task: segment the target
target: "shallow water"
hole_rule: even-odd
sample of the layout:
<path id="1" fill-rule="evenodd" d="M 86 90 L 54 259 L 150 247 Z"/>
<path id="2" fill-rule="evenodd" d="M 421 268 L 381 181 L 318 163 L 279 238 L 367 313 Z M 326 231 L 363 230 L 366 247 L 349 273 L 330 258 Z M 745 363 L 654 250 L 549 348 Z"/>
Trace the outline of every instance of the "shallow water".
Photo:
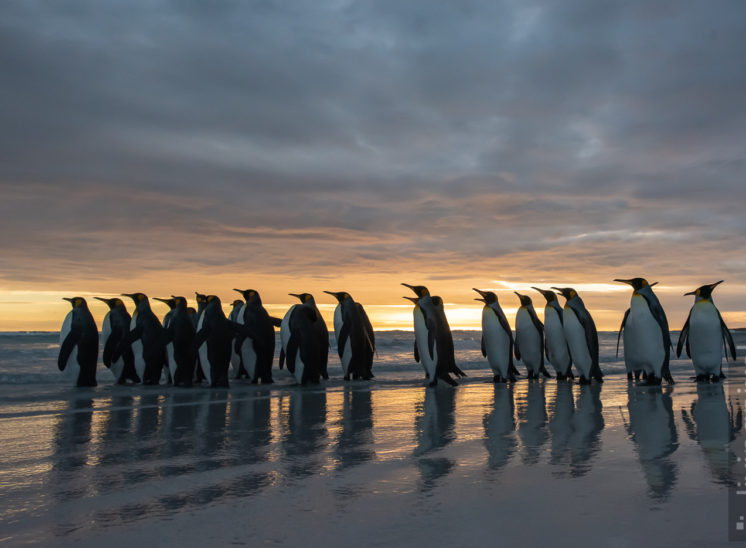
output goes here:
<path id="1" fill-rule="evenodd" d="M 675 361 L 673 387 L 636 386 L 614 370 L 620 362 L 607 362 L 604 385 L 581 386 L 553 380 L 492 385 L 486 363 L 461 359 L 470 375 L 458 388 L 425 388 L 419 365 L 394 362 L 388 354 L 372 383 L 334 380 L 317 387 L 295 387 L 285 372 L 277 372 L 277 384 L 267 387 L 235 383 L 229 390 L 115 386 L 103 374 L 99 388 L 79 389 L 27 378 L 0 385 L 0 541 L 10 545 L 24 543 L 129 546 L 134 542 L 315 545 L 436 545 L 482 546 L 486 543 L 576 545 L 592 541 L 615 546 L 644 544 L 709 545 L 727 542 L 730 471 L 738 459 L 733 447 L 743 447 L 743 403 L 737 387 L 744 386 L 743 365 L 730 367 L 727 384 L 695 384 L 689 380 L 686 361 Z M 2 350 L 43 360 L 44 343 L 29 335 L 30 350 L 19 335 Z M 8 372 L 8 360 L 2 361 L 3 375 L 48 375 L 45 371 Z"/>

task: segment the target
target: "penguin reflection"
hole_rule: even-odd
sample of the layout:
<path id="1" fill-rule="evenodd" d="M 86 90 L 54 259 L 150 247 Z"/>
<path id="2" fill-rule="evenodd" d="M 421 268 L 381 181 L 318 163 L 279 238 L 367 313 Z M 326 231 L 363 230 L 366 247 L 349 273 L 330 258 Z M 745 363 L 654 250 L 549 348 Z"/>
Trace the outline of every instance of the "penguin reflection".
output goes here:
<path id="1" fill-rule="evenodd" d="M 64 503 L 72 498 L 79 498 L 85 495 L 89 481 L 85 478 L 91 437 L 91 429 L 93 413 L 93 400 L 89 398 L 73 398 L 68 402 L 68 408 L 59 416 L 59 420 L 55 428 L 53 467 L 50 473 L 53 484 L 58 487 L 54 490 L 54 497 Z"/>
<path id="2" fill-rule="evenodd" d="M 488 464 L 491 469 L 498 470 L 506 465 L 516 450 L 517 442 L 514 432 L 516 427 L 514 413 L 513 384 L 495 384 L 492 411 L 483 416 L 483 423 L 485 434 L 485 445 L 489 455 Z"/>
<path id="3" fill-rule="evenodd" d="M 542 447 L 548 439 L 544 383 L 540 382 L 529 382 L 524 402 L 519 400 L 518 409 L 519 424 L 518 433 L 523 446 L 522 459 L 524 464 L 532 465 L 538 462 Z"/>
<path id="4" fill-rule="evenodd" d="M 572 391 L 573 387 L 572 383 L 566 382 L 558 382 L 556 386 L 556 393 L 554 402 L 550 409 L 552 417 L 549 422 L 549 429 L 551 433 L 551 452 L 550 461 L 552 465 L 557 465 L 568 462 L 566 457 L 573 431 L 573 424 L 575 409 L 573 395 Z"/>
<path id="5" fill-rule="evenodd" d="M 268 449 L 272 436 L 271 431 L 270 392 L 265 389 L 256 389 L 248 399 L 244 397 L 235 399 L 231 398 L 231 408 L 229 430 L 231 438 L 236 440 L 239 446 L 235 452 L 238 456 L 239 464 L 254 464 L 263 462 L 268 459 Z"/>
<path id="6" fill-rule="evenodd" d="M 689 412 L 682 408 L 682 417 L 688 436 L 699 444 L 704 454 L 705 459 L 715 482 L 727 485 L 730 484 L 730 468 L 736 458 L 729 448 L 729 444 L 742 427 L 742 423 L 738 418 L 732 417 L 726 404 L 723 384 L 705 384 L 699 383 L 697 387 L 697 400 L 692 403 Z M 740 424 L 733 424 L 737 420 Z"/>
<path id="7" fill-rule="evenodd" d="M 369 389 L 357 390 L 345 385 L 344 394 L 341 428 L 337 443 L 338 468 L 342 469 L 369 461 L 375 457 L 372 427 L 373 426 L 371 393 Z"/>
<path id="8" fill-rule="evenodd" d="M 286 421 L 287 429 L 282 443 L 288 468 L 287 474 L 291 477 L 301 479 L 316 474 L 319 468 L 317 463 L 318 453 L 326 446 L 328 434 L 326 426 L 327 404 L 326 391 L 308 391 L 299 387 L 291 392 L 289 405 L 282 422 Z"/>
<path id="9" fill-rule="evenodd" d="M 425 389 L 424 402 L 416 407 L 415 425 L 417 444 L 413 453 L 415 457 L 422 457 L 451 443 L 455 438 L 454 428 L 455 420 L 455 391 L 436 387 Z M 453 460 L 446 458 L 419 458 L 417 464 L 420 471 L 422 482 L 422 489 L 426 491 L 432 488 L 437 480 L 447 475 L 453 468 L 455 464 Z"/>
<path id="10" fill-rule="evenodd" d="M 667 500 L 677 479 L 678 468 L 669 457 L 678 449 L 678 440 L 674 420 L 670 390 L 657 387 L 647 387 L 631 385 L 628 388 L 628 399 L 629 422 L 627 429 L 637 451 L 649 489 L 648 495 L 653 499 Z"/>
<path id="11" fill-rule="evenodd" d="M 598 452 L 600 448 L 600 435 L 605 425 L 602 412 L 603 408 L 600 397 L 602 385 L 598 384 L 591 385 L 580 385 L 578 396 L 576 400 L 572 423 L 572 433 L 569 439 L 571 476 L 578 477 L 585 475 L 591 468 L 591 460 Z"/>

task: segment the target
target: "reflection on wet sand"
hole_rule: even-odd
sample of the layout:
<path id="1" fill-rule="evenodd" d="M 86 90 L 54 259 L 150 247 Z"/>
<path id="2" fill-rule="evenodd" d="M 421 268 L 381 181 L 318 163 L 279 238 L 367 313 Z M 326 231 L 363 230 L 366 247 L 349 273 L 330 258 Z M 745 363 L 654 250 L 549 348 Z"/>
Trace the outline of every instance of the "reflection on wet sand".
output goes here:
<path id="1" fill-rule="evenodd" d="M 590 472 L 592 459 L 600 452 L 601 439 L 600 435 L 605 425 L 601 397 L 602 385 L 597 384 L 580 385 L 572 421 L 572 433 L 569 438 L 568 446 L 570 451 L 570 472 L 572 477 L 580 477 Z"/>
<path id="2" fill-rule="evenodd" d="M 425 457 L 429 454 L 451 443 L 455 438 L 454 426 L 455 422 L 455 391 L 447 387 L 436 387 L 426 389 L 423 403 L 417 406 L 415 414 L 415 431 L 417 443 L 413 453 L 417 460 L 421 478 L 421 491 L 428 491 L 436 485 L 437 480 L 446 476 L 456 464 L 452 459 L 444 458 Z"/>
<path id="3" fill-rule="evenodd" d="M 567 453 L 569 448 L 570 438 L 573 431 L 573 417 L 575 412 L 572 383 L 566 382 L 557 382 L 554 404 L 550 405 L 551 418 L 549 421 L 549 429 L 551 433 L 551 444 L 550 463 L 554 465 L 563 465 L 568 463 Z M 565 471 L 561 468 L 560 476 Z M 553 472 L 557 474 L 558 470 Z"/>
<path id="4" fill-rule="evenodd" d="M 648 487 L 648 494 L 652 499 L 662 501 L 667 500 L 677 480 L 678 467 L 671 457 L 678 447 L 678 438 L 672 408 L 671 388 L 665 387 L 628 384 L 628 408 L 629 418 L 627 429 L 637 452 Z"/>
<path id="5" fill-rule="evenodd" d="M 491 469 L 498 470 L 505 466 L 515 452 L 517 445 L 515 433 L 516 424 L 514 416 L 514 388 L 512 383 L 507 384 L 494 383 L 493 401 L 490 412 L 485 414 L 483 418 L 484 434 L 484 441 L 488 454 L 488 464 Z"/>
<path id="6" fill-rule="evenodd" d="M 742 414 L 740 406 L 734 415 L 729 410 L 725 400 L 724 388 L 722 384 L 715 384 L 697 383 L 697 399 L 692 403 L 689 411 L 682 409 L 682 419 L 685 425 L 686 432 L 690 439 L 698 443 L 703 452 L 705 460 L 714 480 L 719 483 L 727 485 L 731 483 L 730 470 L 737 456 L 730 450 L 729 444 L 742 429 Z"/>
<path id="7" fill-rule="evenodd" d="M 292 478 L 301 479 L 317 473 L 320 466 L 320 450 L 327 445 L 328 434 L 326 425 L 327 411 L 327 395 L 324 390 L 308 391 L 300 387 L 290 392 L 288 403 L 281 402 L 281 412 L 280 421 L 285 427 L 282 440 L 283 454 L 288 476 Z"/>
<path id="8" fill-rule="evenodd" d="M 342 416 L 341 421 L 341 429 L 337 440 L 336 453 L 338 461 L 337 469 L 342 469 L 360 464 L 375 458 L 375 451 L 373 445 L 373 412 L 370 388 L 356 389 L 348 385 L 344 387 Z"/>
<path id="9" fill-rule="evenodd" d="M 529 380 L 525 400 L 519 396 L 517 403 L 519 421 L 518 428 L 518 434 L 522 443 L 522 462 L 527 465 L 533 465 L 538 463 L 542 448 L 548 439 L 544 381 Z"/>

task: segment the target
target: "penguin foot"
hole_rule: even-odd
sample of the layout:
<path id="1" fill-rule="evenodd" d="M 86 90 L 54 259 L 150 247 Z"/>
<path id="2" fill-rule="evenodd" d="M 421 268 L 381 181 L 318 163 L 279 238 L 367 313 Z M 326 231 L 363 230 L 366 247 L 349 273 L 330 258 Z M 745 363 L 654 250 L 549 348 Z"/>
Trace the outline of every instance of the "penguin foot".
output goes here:
<path id="1" fill-rule="evenodd" d="M 255 378 L 251 380 L 250 384 L 258 384 L 258 378 Z"/>
<path id="2" fill-rule="evenodd" d="M 713 374 L 712 377 L 712 383 L 719 383 L 720 381 L 720 376 L 715 374 Z"/>
<path id="3" fill-rule="evenodd" d="M 695 378 L 695 382 L 699 383 L 702 382 L 706 382 L 709 380 L 707 375 L 703 374 L 697 374 Z"/>
<path id="4" fill-rule="evenodd" d="M 435 387 L 437 384 L 437 379 L 434 380 L 428 384 L 428 387 Z"/>
<path id="5" fill-rule="evenodd" d="M 502 383 L 503 381 L 501 375 L 497 374 L 493 376 L 493 382 L 496 383 Z"/>
<path id="6" fill-rule="evenodd" d="M 627 375 L 627 379 L 628 381 L 632 381 L 633 379 L 633 374 L 632 372 L 628 372 Z"/>
<path id="7" fill-rule="evenodd" d="M 646 384 L 651 386 L 655 385 L 657 386 L 661 385 L 662 380 L 661 378 L 657 378 L 656 376 L 652 374 L 648 374 L 645 380 L 646 380 Z"/>
<path id="8" fill-rule="evenodd" d="M 350 379 L 350 375 L 348 374 L 343 377 L 343 378 L 345 381 L 349 381 Z"/>
<path id="9" fill-rule="evenodd" d="M 581 375 L 578 381 L 580 385 L 589 385 L 591 381 L 588 379 Z"/>
<path id="10" fill-rule="evenodd" d="M 638 370 L 634 372 L 634 376 L 635 380 L 640 380 L 640 377 L 642 372 Z"/>

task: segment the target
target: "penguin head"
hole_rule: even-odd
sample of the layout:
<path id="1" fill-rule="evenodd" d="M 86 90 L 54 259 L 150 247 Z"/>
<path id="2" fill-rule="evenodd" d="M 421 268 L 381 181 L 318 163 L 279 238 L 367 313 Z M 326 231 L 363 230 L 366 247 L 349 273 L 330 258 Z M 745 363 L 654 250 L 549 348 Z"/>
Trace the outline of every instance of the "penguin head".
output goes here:
<path id="1" fill-rule="evenodd" d="M 256 290 L 250 289 L 242 290 L 233 288 L 234 290 L 242 295 L 247 303 L 252 303 L 261 304 L 261 299 L 258 292 Z"/>
<path id="2" fill-rule="evenodd" d="M 244 303 L 244 301 L 239 299 L 237 299 L 233 301 L 231 305 L 234 309 L 235 308 L 238 306 L 242 306 Z"/>
<path id="3" fill-rule="evenodd" d="M 193 307 L 187 307 L 186 309 L 187 313 L 190 317 L 195 315 L 197 314 L 197 310 Z"/>
<path id="4" fill-rule="evenodd" d="M 431 295 L 427 287 L 419 285 L 415 286 L 406 283 L 402 283 L 402 285 L 411 289 L 419 298 Z"/>
<path id="5" fill-rule="evenodd" d="M 195 298 L 198 303 L 206 303 L 207 301 L 207 295 L 205 294 L 201 294 L 197 292 L 195 292 Z"/>
<path id="6" fill-rule="evenodd" d="M 685 293 L 685 295 L 695 295 L 696 298 L 701 299 L 710 299 L 713 291 L 716 287 L 725 280 L 721 280 L 712 284 L 708 284 L 701 286 L 695 290 L 691 292 Z"/>
<path id="7" fill-rule="evenodd" d="M 141 293 L 133 293 L 131 294 L 121 294 L 121 296 L 124 296 L 129 297 L 134 301 L 135 305 L 139 305 L 141 303 L 148 303 L 148 298 L 145 294 Z"/>
<path id="8" fill-rule="evenodd" d="M 87 304 L 85 299 L 81 297 L 76 297 L 70 298 L 64 297 L 63 300 L 65 300 L 71 303 L 72 307 L 72 308 L 76 309 L 77 308 L 83 308 L 87 307 Z"/>
<path id="9" fill-rule="evenodd" d="M 346 300 L 351 298 L 350 294 L 346 292 L 338 292 L 324 291 L 324 293 L 326 293 L 335 297 L 339 303 L 341 303 Z"/>
<path id="10" fill-rule="evenodd" d="M 175 307 L 179 308 L 186 307 L 187 302 L 185 297 L 172 295 L 171 298 L 173 299 L 175 303 Z"/>
<path id="11" fill-rule="evenodd" d="M 523 295 L 517 292 L 513 292 L 519 297 L 521 304 L 522 307 L 527 307 L 531 305 L 532 305 L 532 301 L 530 297 L 526 295 Z"/>
<path id="12" fill-rule="evenodd" d="M 568 288 L 570 287 L 564 288 L 552 287 L 550 288 L 557 291 L 567 300 L 572 299 L 578 296 L 577 292 L 572 288 Z"/>
<path id="13" fill-rule="evenodd" d="M 637 277 L 638 278 L 626 279 L 615 279 L 614 281 L 628 284 L 628 285 L 632 286 L 633 290 L 636 292 L 642 289 L 651 285 L 647 280 L 643 278 Z"/>
<path id="14" fill-rule="evenodd" d="M 207 295 L 206 297 L 206 301 L 207 305 L 211 305 L 220 307 L 221 306 L 221 302 L 219 298 L 215 295 Z"/>
<path id="15" fill-rule="evenodd" d="M 443 302 L 442 298 L 439 296 L 432 296 L 431 299 L 432 303 L 436 306 L 443 306 L 444 303 Z"/>
<path id="16" fill-rule="evenodd" d="M 488 291 L 483 291 L 473 287 L 473 290 L 480 294 L 481 298 L 477 298 L 474 300 L 483 302 L 488 305 L 494 303 L 498 302 L 498 297 L 494 292 Z"/>
<path id="17" fill-rule="evenodd" d="M 108 298 L 94 297 L 95 299 L 103 302 L 107 304 L 111 310 L 121 307 L 124 308 L 124 304 L 122 300 L 118 298 Z"/>
<path id="18" fill-rule="evenodd" d="M 556 301 L 558 301 L 556 293 L 554 291 L 546 290 L 541 289 L 536 287 L 531 288 L 541 293 L 545 298 L 548 304 Z"/>
<path id="19" fill-rule="evenodd" d="M 173 298 L 165 299 L 153 297 L 155 298 L 153 299 L 168 305 L 169 309 L 174 309 L 176 306 L 176 300 Z"/>
<path id="20" fill-rule="evenodd" d="M 300 303 L 315 303 L 314 299 L 312 295 L 308 293 L 304 293 L 298 294 L 289 293 L 290 296 L 293 296 L 297 298 L 302 302 Z"/>

